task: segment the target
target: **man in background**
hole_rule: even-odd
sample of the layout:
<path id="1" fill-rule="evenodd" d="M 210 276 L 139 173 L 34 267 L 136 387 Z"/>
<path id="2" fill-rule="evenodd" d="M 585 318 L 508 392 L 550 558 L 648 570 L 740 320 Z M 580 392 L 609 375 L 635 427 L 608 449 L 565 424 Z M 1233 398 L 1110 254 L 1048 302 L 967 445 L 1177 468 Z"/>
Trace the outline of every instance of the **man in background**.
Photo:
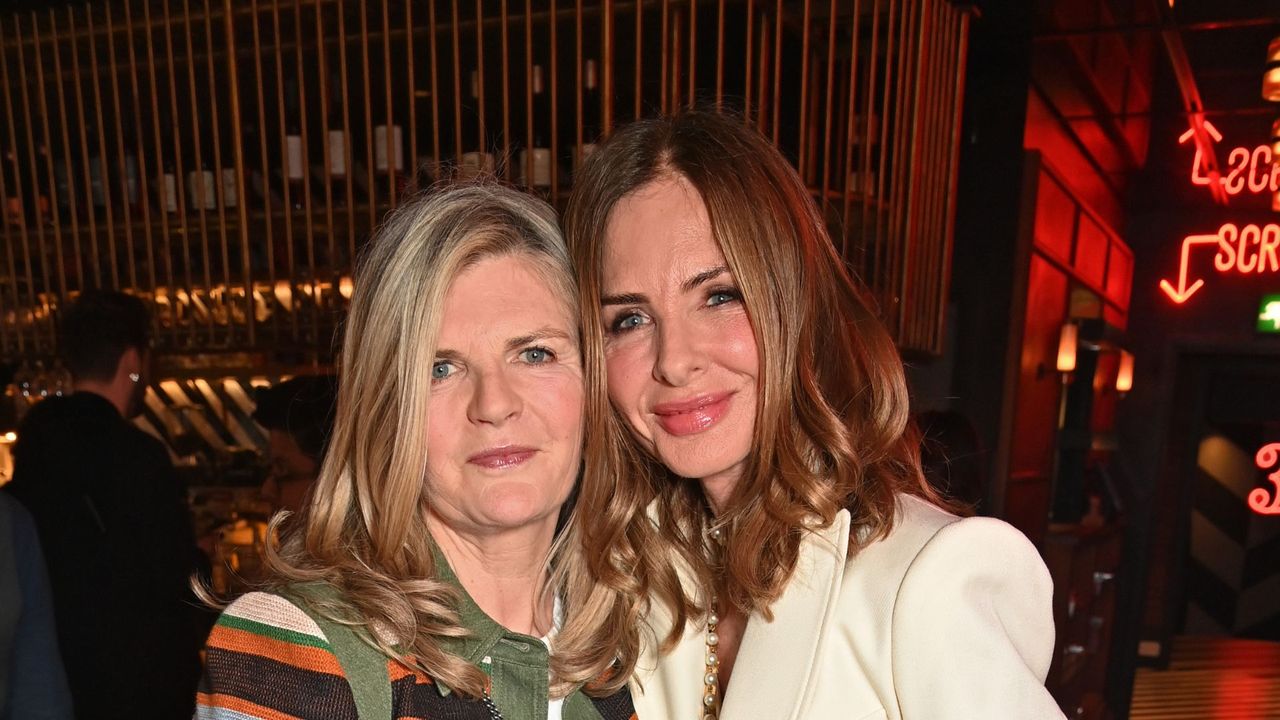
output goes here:
<path id="1" fill-rule="evenodd" d="M 142 300 L 119 292 L 85 291 L 66 310 L 62 320 L 60 349 L 73 381 L 73 393 L 40 401 L 24 417 L 14 449 L 14 476 L 7 488 L 33 515 L 48 565 L 59 644 L 78 718 L 191 718 L 205 621 L 188 586 L 189 577 L 201 566 L 184 491 L 162 444 L 129 422 L 141 410 L 150 364 L 150 318 Z"/>
<path id="2" fill-rule="evenodd" d="M 263 496 L 273 501 L 277 508 L 296 513 L 301 510 L 316 479 L 331 434 L 336 403 L 337 381 L 334 375 L 296 377 L 256 393 L 257 405 L 252 418 L 268 431 L 268 460 L 271 468 L 263 487 Z"/>

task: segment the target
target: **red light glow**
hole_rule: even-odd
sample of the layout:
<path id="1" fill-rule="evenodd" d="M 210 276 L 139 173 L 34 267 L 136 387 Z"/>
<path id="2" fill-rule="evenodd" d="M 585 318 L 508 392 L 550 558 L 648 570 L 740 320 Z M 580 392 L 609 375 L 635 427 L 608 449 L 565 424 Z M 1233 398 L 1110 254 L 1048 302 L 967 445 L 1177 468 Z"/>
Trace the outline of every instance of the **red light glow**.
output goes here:
<path id="1" fill-rule="evenodd" d="M 1251 224 L 1240 227 L 1233 223 L 1226 223 L 1220 227 L 1217 234 L 1187 236 L 1182 243 L 1178 282 L 1176 286 L 1168 280 L 1161 279 L 1160 287 L 1176 304 L 1183 304 L 1205 284 L 1203 279 L 1190 279 L 1191 249 L 1198 245 L 1217 245 L 1218 250 L 1214 257 L 1214 267 L 1220 274 L 1237 273 L 1243 275 L 1250 275 L 1280 272 L 1280 225 L 1275 224 L 1259 225 Z"/>
<path id="2" fill-rule="evenodd" d="M 1274 487 L 1270 493 L 1264 488 L 1256 488 L 1249 493 L 1247 500 L 1250 509 L 1261 515 L 1280 515 L 1280 443 L 1270 443 L 1262 447 L 1258 452 L 1255 459 L 1258 468 L 1262 470 L 1277 466 L 1276 471 L 1269 474 L 1267 479 L 1271 482 Z"/>

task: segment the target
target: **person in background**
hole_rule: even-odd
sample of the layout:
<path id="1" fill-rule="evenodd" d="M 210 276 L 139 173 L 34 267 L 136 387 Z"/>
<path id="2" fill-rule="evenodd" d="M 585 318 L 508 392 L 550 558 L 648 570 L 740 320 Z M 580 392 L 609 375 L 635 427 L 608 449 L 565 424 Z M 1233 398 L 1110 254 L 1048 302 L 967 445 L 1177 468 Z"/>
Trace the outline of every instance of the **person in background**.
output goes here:
<path id="1" fill-rule="evenodd" d="M 187 579 L 202 566 L 183 489 L 163 445 L 129 421 L 141 411 L 150 362 L 150 317 L 142 300 L 120 292 L 95 290 L 84 292 L 64 311 L 60 347 L 72 380 L 72 394 L 40 401 L 23 419 L 14 448 L 14 477 L 7 490 L 32 513 L 46 555 L 60 647 L 78 718 L 189 718 L 200 668 L 199 649 L 211 618 L 198 609 Z"/>
<path id="2" fill-rule="evenodd" d="M 268 431 L 268 449 L 269 473 L 263 486 L 263 496 L 273 501 L 277 508 L 296 513 L 302 508 L 308 493 L 317 478 L 333 427 L 338 379 L 333 375 L 296 377 L 260 391 L 256 395 L 257 405 L 252 418 Z"/>
<path id="3" fill-rule="evenodd" d="M 28 512 L 14 500 L 0 491 L 0 720 L 69 720 L 73 717 L 70 694 L 58 649 L 47 574 L 34 523 Z"/>

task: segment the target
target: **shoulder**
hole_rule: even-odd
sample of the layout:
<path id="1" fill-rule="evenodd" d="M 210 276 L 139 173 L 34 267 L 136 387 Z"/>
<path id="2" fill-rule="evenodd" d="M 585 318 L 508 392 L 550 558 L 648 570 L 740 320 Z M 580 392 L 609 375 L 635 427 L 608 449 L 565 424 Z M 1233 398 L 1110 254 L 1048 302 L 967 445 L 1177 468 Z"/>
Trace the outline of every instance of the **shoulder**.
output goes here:
<path id="1" fill-rule="evenodd" d="M 274 717 L 282 713 L 299 717 L 356 718 L 354 696 L 339 661 L 322 629 L 304 610 L 283 596 L 274 593 L 254 592 L 240 597 L 223 611 L 208 638 L 206 668 L 197 697 L 198 707 L 227 709 L 246 717 Z"/>

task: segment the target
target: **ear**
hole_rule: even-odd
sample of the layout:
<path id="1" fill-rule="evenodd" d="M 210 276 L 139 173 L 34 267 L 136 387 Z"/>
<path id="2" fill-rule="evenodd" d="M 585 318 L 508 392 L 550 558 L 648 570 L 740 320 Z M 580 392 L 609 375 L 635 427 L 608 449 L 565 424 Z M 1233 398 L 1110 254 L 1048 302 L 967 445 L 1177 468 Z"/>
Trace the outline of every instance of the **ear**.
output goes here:
<path id="1" fill-rule="evenodd" d="M 117 368 L 116 377 L 118 381 L 121 377 L 131 379 L 133 375 L 141 376 L 143 372 L 143 356 L 137 348 L 130 347 L 125 349 L 120 358 Z"/>

